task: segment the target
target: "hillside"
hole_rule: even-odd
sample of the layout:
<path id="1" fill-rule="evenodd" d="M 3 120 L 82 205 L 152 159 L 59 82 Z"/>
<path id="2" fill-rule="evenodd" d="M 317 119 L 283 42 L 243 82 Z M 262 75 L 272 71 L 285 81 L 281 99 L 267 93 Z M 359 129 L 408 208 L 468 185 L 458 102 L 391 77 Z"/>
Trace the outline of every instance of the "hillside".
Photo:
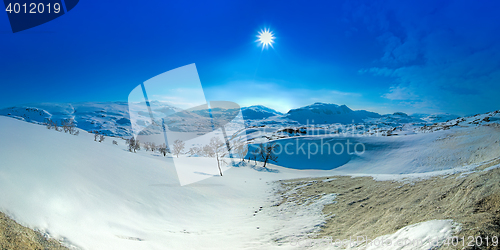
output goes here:
<path id="1" fill-rule="evenodd" d="M 20 249 L 27 250 L 50 249 L 67 249 L 55 240 L 46 238 L 45 236 L 38 232 L 26 227 L 20 225 L 10 218 L 4 214 L 0 212 L 0 249 Z"/>
<path id="2" fill-rule="evenodd" d="M 300 139 L 306 142 L 317 142 L 322 139 L 338 141 L 348 139 L 366 144 L 366 151 L 363 155 L 345 157 L 329 154 L 317 154 L 309 158 L 305 155 L 280 155 L 277 163 L 264 168 L 260 162 L 248 161 L 224 168 L 224 177 L 219 177 L 214 158 L 181 154 L 180 158 L 198 163 L 194 174 L 211 177 L 186 186 L 180 187 L 172 157 L 149 151 L 127 152 L 124 140 L 108 137 L 101 143 L 95 141 L 93 136 L 83 131 L 77 136 L 51 130 L 41 126 L 6 117 L 0 117 L 0 136 L 9 143 L 0 144 L 2 163 L 0 170 L 0 212 L 7 212 L 20 223 L 48 235 L 69 247 L 74 246 L 85 249 L 196 249 L 201 248 L 234 249 L 298 249 L 292 243 L 299 239 L 316 237 L 331 225 L 331 205 L 343 202 L 342 191 L 335 187 L 313 191 L 314 195 L 306 195 L 314 183 L 297 182 L 291 189 L 281 186 L 285 180 L 334 176 L 372 177 L 377 182 L 368 178 L 352 179 L 353 183 L 341 181 L 332 182 L 333 186 L 343 185 L 378 186 L 379 182 L 388 180 L 391 185 L 414 183 L 442 176 L 455 176 L 457 181 L 479 169 L 489 171 L 498 165 L 497 159 L 500 153 L 498 111 L 471 117 L 427 127 L 418 128 L 420 132 L 406 135 L 359 137 L 322 136 L 302 134 Z M 403 224 L 388 225 L 379 232 L 395 233 Z M 441 222 L 444 237 L 452 234 L 450 222 Z M 424 217 L 415 217 L 418 213 L 404 214 L 410 223 L 416 223 Z M 251 128 L 256 132 L 273 133 L 278 131 L 271 127 Z M 370 188 L 363 195 L 374 196 L 378 190 L 390 190 Z M 417 199 L 420 194 L 416 188 L 411 197 Z M 400 189 L 394 187 L 389 194 L 396 195 Z M 273 141 L 283 143 L 290 139 L 281 138 Z M 358 217 L 346 211 L 344 216 Z M 305 194 L 301 198 L 291 199 L 298 194 Z M 398 199 L 408 198 L 408 195 L 400 195 Z M 430 220 L 444 217 L 426 217 Z M 377 215 L 364 212 L 368 217 Z M 459 221 L 459 217 L 450 218 Z"/>
<path id="3" fill-rule="evenodd" d="M 214 177 L 181 188 L 172 158 L 142 150 L 137 153 L 128 152 L 124 141 L 117 138 L 108 138 L 102 143 L 95 142 L 93 136 L 83 131 L 77 136 L 51 130 L 42 126 L 0 116 L 0 136 L 10 143 L 0 145 L 2 163 L 0 173 L 0 211 L 9 213 L 21 224 L 36 228 L 68 246 L 74 246 L 86 249 L 199 249 L 205 247 L 221 249 L 236 249 L 275 248 L 272 238 L 277 234 L 274 226 L 279 218 L 256 219 L 253 215 L 266 200 L 273 181 L 283 178 L 297 178 L 301 176 L 321 176 L 326 173 L 302 172 L 276 167 L 280 173 L 261 171 L 251 167 L 232 168 L 225 171 L 223 177 L 218 176 L 217 168 L 204 168 L 198 174 Z M 302 224 L 303 228 L 295 232 L 305 233 L 314 228 L 314 221 L 320 219 L 319 214 L 312 213 L 307 215 L 311 223 Z M 213 166 L 214 158 L 198 157 L 199 166 Z M 286 235 L 295 233 L 291 231 L 281 231 Z M 117 140 L 119 145 L 113 145 L 111 140 Z"/>
<path id="4" fill-rule="evenodd" d="M 87 131 L 97 130 L 108 135 L 123 136 L 130 135 L 130 125 L 129 108 L 127 102 L 92 103 L 41 103 L 22 105 L 6 108 L 0 110 L 0 115 L 11 117 L 29 122 L 40 124 L 44 122 L 49 118 L 60 123 L 64 119 L 74 119 L 77 127 Z"/>
<path id="5" fill-rule="evenodd" d="M 349 249 L 369 250 L 382 249 L 424 250 L 431 249 L 499 249 L 491 240 L 497 238 L 500 232 L 500 187 L 498 183 L 500 179 L 499 158 L 492 162 L 485 162 L 472 172 L 459 173 L 416 180 L 396 181 L 377 181 L 369 177 L 334 176 L 325 178 L 312 178 L 284 181 L 280 181 L 281 187 L 279 193 L 282 198 L 281 204 L 299 204 L 305 202 L 319 193 L 332 192 L 337 194 L 336 202 L 325 206 L 322 211 L 328 218 L 320 233 L 313 239 L 304 239 L 301 244 L 310 246 L 314 249 L 331 249 L 324 246 L 330 244 L 334 250 L 335 241 L 352 238 L 351 248 L 347 248 L 350 244 L 346 241 L 342 246 Z M 385 247 L 375 243 L 367 244 L 366 240 L 377 242 L 383 240 L 387 242 Z M 407 245 L 395 248 L 395 244 L 398 240 L 402 241 L 407 240 Z M 484 241 L 478 247 L 469 237 Z M 421 239 L 421 245 L 416 245 L 416 239 Z M 450 242 L 453 236 L 457 237 L 455 242 Z M 301 192 L 289 192 L 298 188 Z M 387 245 L 392 241 L 392 247 Z M 433 247 L 434 244 L 441 247 Z"/>

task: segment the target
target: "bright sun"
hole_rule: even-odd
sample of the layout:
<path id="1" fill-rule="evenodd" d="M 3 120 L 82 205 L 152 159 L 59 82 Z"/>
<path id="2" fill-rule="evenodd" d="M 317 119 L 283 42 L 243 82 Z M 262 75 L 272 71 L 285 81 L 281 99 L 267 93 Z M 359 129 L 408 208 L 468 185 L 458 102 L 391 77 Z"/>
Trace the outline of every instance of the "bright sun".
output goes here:
<path id="1" fill-rule="evenodd" d="M 264 29 L 259 32 L 258 38 L 257 42 L 260 42 L 260 44 L 262 47 L 262 49 L 267 48 L 269 46 L 273 47 L 274 40 L 275 38 L 273 32 L 272 32 L 268 29 Z"/>

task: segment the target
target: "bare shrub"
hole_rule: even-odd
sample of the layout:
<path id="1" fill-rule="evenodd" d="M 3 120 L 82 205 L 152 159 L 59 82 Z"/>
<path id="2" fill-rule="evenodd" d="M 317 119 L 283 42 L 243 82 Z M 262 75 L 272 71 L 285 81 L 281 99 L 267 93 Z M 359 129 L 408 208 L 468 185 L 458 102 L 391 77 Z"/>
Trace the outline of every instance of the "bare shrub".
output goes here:
<path id="1" fill-rule="evenodd" d="M 165 144 L 163 144 L 158 147 L 158 151 L 162 154 L 164 155 L 162 156 L 166 156 L 167 153 L 169 153 L 169 151 Z"/>
<path id="2" fill-rule="evenodd" d="M 134 152 L 134 153 L 138 150 L 140 150 L 140 144 L 139 140 L 137 140 L 133 137 L 132 137 L 126 141 L 128 141 L 128 149 L 130 152 Z"/>
<path id="3" fill-rule="evenodd" d="M 270 161 L 272 161 L 277 162 L 278 156 L 274 153 L 275 149 L 280 147 L 280 145 L 274 142 L 274 143 L 259 144 L 259 152 L 258 156 L 264 163 L 263 167 L 266 168 L 266 164 Z"/>
<path id="4" fill-rule="evenodd" d="M 173 152 L 177 157 L 178 159 L 179 154 L 183 151 L 185 147 L 185 143 L 181 140 L 177 139 L 179 140 L 175 140 L 173 146 Z"/>

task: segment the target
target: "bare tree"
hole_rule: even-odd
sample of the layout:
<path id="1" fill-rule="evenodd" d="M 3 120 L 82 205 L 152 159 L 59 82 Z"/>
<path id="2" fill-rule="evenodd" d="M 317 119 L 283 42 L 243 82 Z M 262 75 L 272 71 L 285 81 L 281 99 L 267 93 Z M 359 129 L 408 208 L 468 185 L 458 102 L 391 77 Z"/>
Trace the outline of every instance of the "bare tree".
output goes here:
<path id="1" fill-rule="evenodd" d="M 181 140 L 178 139 L 174 141 L 173 148 L 173 152 L 177 157 L 178 159 L 179 154 L 183 151 L 185 147 L 185 143 Z"/>
<path id="2" fill-rule="evenodd" d="M 54 121 L 52 124 L 53 127 L 56 131 L 61 132 L 62 131 L 59 126 L 57 122 L 58 121 Z"/>
<path id="3" fill-rule="evenodd" d="M 213 156 L 216 158 L 218 166 L 219 171 L 221 176 L 223 175 L 221 169 L 220 165 L 224 162 L 225 162 L 223 158 L 227 152 L 224 150 L 224 146 L 225 144 L 221 141 L 219 137 L 212 137 L 208 146 L 209 146 L 210 149 Z"/>
<path id="4" fill-rule="evenodd" d="M 249 160 L 253 160 L 252 159 L 254 160 L 254 164 L 257 164 L 257 157 L 258 157 L 260 153 L 259 148 L 254 149 L 251 153 L 251 157 L 250 155 Z"/>
<path id="5" fill-rule="evenodd" d="M 105 139 L 104 135 L 102 134 L 100 134 L 99 137 L 99 142 L 103 142 Z"/>
<path id="6" fill-rule="evenodd" d="M 126 140 L 126 141 L 128 145 L 128 149 L 131 153 L 133 150 L 135 145 L 135 141 L 134 137 L 130 137 L 132 138 Z"/>
<path id="7" fill-rule="evenodd" d="M 259 154 L 260 158 L 264 163 L 263 167 L 266 168 L 266 163 L 267 165 L 268 161 L 272 161 L 277 162 L 278 157 L 275 153 L 275 149 L 279 148 L 281 146 L 275 142 L 271 143 L 261 144 L 259 146 Z"/>
<path id="8" fill-rule="evenodd" d="M 136 151 L 141 149 L 139 140 L 135 140 L 134 151 L 135 153 Z"/>
<path id="9" fill-rule="evenodd" d="M 65 133 L 67 133 L 69 130 L 69 128 L 67 120 L 62 120 L 61 125 L 62 128 Z"/>
<path id="10" fill-rule="evenodd" d="M 54 127 L 54 123 L 52 119 L 48 118 L 45 118 L 45 122 L 44 124 L 46 125 L 47 129 L 52 129 Z"/>
<path id="11" fill-rule="evenodd" d="M 96 130 L 94 131 L 91 132 L 94 134 L 94 141 L 97 141 L 100 135 L 99 131 Z"/>
<path id="12" fill-rule="evenodd" d="M 240 161 L 244 162 L 245 156 L 247 155 L 248 151 L 248 145 L 244 143 L 239 143 L 235 148 L 236 154 L 239 156 L 240 160 Z"/>
<path id="13" fill-rule="evenodd" d="M 77 130 L 76 131 L 76 126 L 74 122 L 74 119 L 70 118 L 72 119 L 64 119 L 62 122 L 62 129 L 63 129 L 65 133 L 74 134 L 75 134 Z"/>
<path id="14" fill-rule="evenodd" d="M 53 121 L 53 120 L 49 118 L 45 118 L 45 120 L 43 124 L 48 128 L 46 129 L 52 129 L 52 128 L 59 132 L 65 131 L 63 132 L 68 133 L 74 135 L 79 135 L 79 132 L 76 128 L 76 126 L 73 119 L 65 119 L 61 121 L 61 126 L 58 125 L 57 121 Z M 89 132 L 92 133 L 94 132 Z"/>
<path id="15" fill-rule="evenodd" d="M 136 150 L 140 150 L 140 145 L 138 139 L 137 141 L 134 137 L 130 137 L 132 138 L 128 139 L 128 148 L 130 152 L 134 152 L 135 154 Z"/>
<path id="16" fill-rule="evenodd" d="M 151 147 L 149 142 L 145 142 L 147 143 L 144 143 L 144 149 L 147 151 L 149 151 Z"/>
<path id="17" fill-rule="evenodd" d="M 160 153 L 162 153 L 165 157 L 167 153 L 166 148 L 161 147 L 158 149 Z"/>
<path id="18" fill-rule="evenodd" d="M 168 149 L 165 144 L 163 144 L 158 147 L 158 151 L 164 155 L 165 157 L 168 152 Z"/>
<path id="19" fill-rule="evenodd" d="M 214 153 L 211 147 L 209 146 L 211 145 L 205 145 L 202 149 L 202 151 L 204 155 L 205 156 L 210 157 L 214 157 Z"/>
<path id="20" fill-rule="evenodd" d="M 188 154 L 192 155 L 191 156 L 195 155 L 199 155 L 198 156 L 202 154 L 203 149 L 199 147 L 195 146 L 194 146 L 190 148 L 188 152 Z"/>

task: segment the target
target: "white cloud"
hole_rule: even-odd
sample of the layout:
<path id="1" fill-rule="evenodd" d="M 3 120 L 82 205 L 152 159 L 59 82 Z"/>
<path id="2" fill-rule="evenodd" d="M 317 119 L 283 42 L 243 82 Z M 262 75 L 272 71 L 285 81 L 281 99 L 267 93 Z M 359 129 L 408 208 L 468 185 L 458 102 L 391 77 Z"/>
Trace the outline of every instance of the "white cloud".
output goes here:
<path id="1" fill-rule="evenodd" d="M 389 92 L 383 95 L 383 97 L 392 100 L 418 100 L 419 96 L 417 95 L 411 90 L 407 87 L 404 87 L 399 85 L 397 86 L 391 86 Z"/>
<path id="2" fill-rule="evenodd" d="M 331 90 L 330 93 L 337 96 L 341 96 L 354 97 L 360 97 L 363 96 L 359 93 L 349 92 L 344 92 L 335 90 Z"/>

